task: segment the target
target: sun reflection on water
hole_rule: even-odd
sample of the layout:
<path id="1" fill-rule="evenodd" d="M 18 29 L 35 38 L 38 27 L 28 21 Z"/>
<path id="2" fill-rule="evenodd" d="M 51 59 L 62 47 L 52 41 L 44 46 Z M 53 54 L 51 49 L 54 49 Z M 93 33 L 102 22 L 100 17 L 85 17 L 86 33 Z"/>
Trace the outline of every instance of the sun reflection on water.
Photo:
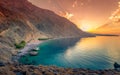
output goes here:
<path id="1" fill-rule="evenodd" d="M 71 47 L 67 49 L 64 56 L 70 61 L 75 60 L 75 58 L 79 58 L 84 56 L 88 56 L 94 54 L 92 55 L 97 55 L 97 52 L 98 54 L 103 52 L 103 54 L 105 53 L 106 55 L 104 56 L 108 56 L 108 58 L 113 58 L 109 60 L 115 61 L 116 60 L 120 60 L 120 45 L 119 47 L 120 43 L 120 37 L 97 37 L 95 38 L 84 38 L 79 41 L 79 43 L 78 41 L 74 47 Z M 112 44 L 111 42 L 112 40 Z"/>

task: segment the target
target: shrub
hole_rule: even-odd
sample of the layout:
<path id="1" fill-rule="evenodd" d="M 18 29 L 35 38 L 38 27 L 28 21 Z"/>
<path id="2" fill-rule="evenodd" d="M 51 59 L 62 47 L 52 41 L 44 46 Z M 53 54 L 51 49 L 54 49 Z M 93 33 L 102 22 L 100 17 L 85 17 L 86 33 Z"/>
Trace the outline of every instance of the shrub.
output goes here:
<path id="1" fill-rule="evenodd" d="M 40 38 L 37 40 L 48 40 L 50 38 Z"/>
<path id="2" fill-rule="evenodd" d="M 14 44 L 17 49 L 20 49 L 25 47 L 26 43 L 25 41 L 21 41 L 20 43 L 16 43 Z"/>

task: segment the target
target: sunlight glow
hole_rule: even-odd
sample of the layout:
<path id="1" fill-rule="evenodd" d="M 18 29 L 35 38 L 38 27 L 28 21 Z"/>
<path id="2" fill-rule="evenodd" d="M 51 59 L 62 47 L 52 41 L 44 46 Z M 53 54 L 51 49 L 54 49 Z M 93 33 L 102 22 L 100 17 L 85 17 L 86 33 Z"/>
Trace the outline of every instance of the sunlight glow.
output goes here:
<path id="1" fill-rule="evenodd" d="M 70 61 L 71 60 L 75 60 L 75 58 L 77 58 L 81 57 L 82 54 L 86 55 L 85 54 L 85 53 L 89 54 L 93 53 L 97 53 L 99 51 L 100 53 L 100 51 L 105 49 L 106 52 L 109 57 L 114 59 L 119 60 L 120 58 L 120 54 L 119 56 L 120 50 L 119 49 L 120 39 L 119 41 L 120 38 L 119 37 L 115 37 L 113 40 L 113 37 L 97 37 L 95 38 L 82 38 L 78 43 L 77 41 L 76 45 L 67 49 L 65 55 L 64 56 Z M 112 38 L 112 42 L 114 43 L 110 43 L 110 42 Z"/>
<path id="2" fill-rule="evenodd" d="M 94 23 L 86 21 L 87 20 L 82 20 L 80 24 L 77 24 L 78 28 L 79 28 L 84 31 L 89 32 L 90 32 L 97 28 L 94 24 Z"/>
<path id="3" fill-rule="evenodd" d="M 88 32 L 92 30 L 92 27 L 89 25 L 82 25 L 80 28 L 84 31 L 88 31 Z"/>

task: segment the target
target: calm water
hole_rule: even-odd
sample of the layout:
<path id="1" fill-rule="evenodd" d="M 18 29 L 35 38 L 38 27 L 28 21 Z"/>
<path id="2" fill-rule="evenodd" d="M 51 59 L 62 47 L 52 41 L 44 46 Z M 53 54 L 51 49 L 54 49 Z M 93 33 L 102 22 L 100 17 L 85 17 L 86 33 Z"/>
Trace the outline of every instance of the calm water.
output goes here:
<path id="1" fill-rule="evenodd" d="M 19 60 L 21 63 L 28 64 L 41 65 L 39 64 L 46 65 L 54 65 L 62 67 L 82 68 L 98 69 L 102 69 L 113 68 L 113 63 L 116 62 L 120 63 L 120 37 L 105 37 L 101 36 L 103 37 L 99 37 L 81 38 L 72 38 L 62 39 L 50 40 L 43 43 L 38 46 L 40 50 L 39 49 L 39 54 L 36 56 L 31 56 L 27 55 L 23 57 L 22 56 Z"/>

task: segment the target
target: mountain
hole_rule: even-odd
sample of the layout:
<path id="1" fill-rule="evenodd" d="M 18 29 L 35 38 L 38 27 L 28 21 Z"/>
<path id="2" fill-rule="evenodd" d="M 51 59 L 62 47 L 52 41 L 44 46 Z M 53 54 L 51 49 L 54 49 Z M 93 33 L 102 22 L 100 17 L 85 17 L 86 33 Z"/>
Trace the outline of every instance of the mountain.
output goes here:
<path id="1" fill-rule="evenodd" d="M 14 44 L 17 43 L 22 42 L 20 41 L 25 40 L 27 42 L 31 40 L 40 38 L 49 37 L 53 37 L 51 38 L 58 37 L 82 37 L 91 36 L 91 34 L 84 32 L 77 28 L 76 25 L 71 22 L 65 18 L 60 16 L 59 16 L 53 12 L 52 11 L 40 8 L 39 8 L 35 6 L 31 3 L 26 0 L 0 0 L 0 61 L 8 61 L 11 57 L 15 50 L 15 48 Z"/>
<path id="2" fill-rule="evenodd" d="M 9 17 L 11 21 L 11 17 L 13 19 L 12 22 L 13 20 L 22 21 L 22 23 L 27 24 L 22 26 L 26 26 L 29 27 L 26 25 L 30 25 L 29 26 L 30 29 L 34 28 L 37 28 L 32 30 L 36 30 L 36 29 L 46 34 L 49 34 L 51 36 L 55 36 L 53 37 L 58 36 L 56 37 L 61 36 L 76 36 L 85 35 L 85 32 L 83 32 L 79 29 L 71 22 L 66 19 L 55 14 L 54 12 L 47 10 L 39 8 L 33 5 L 26 0 L 19 0 L 21 1 L 15 0 L 1 0 L 0 5 L 1 5 L 1 9 L 4 9 L 3 13 L 5 14 L 4 16 L 8 18 Z M 30 28 L 30 26 L 35 26 L 33 27 Z M 7 9 L 7 13 L 6 11 Z"/>

